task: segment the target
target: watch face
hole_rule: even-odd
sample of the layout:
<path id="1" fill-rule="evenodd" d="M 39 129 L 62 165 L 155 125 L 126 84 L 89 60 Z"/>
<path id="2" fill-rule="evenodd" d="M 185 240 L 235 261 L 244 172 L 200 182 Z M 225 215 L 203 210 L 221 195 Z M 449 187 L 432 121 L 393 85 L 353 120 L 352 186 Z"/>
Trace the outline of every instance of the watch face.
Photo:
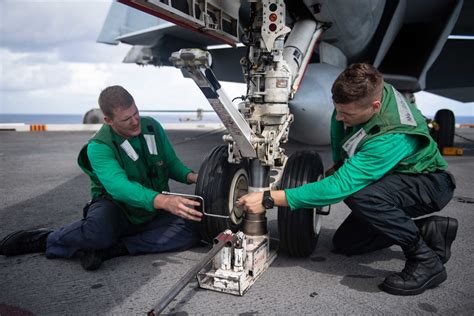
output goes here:
<path id="1" fill-rule="evenodd" d="M 270 196 L 264 196 L 262 203 L 265 209 L 270 209 L 274 207 L 274 201 L 272 197 Z"/>

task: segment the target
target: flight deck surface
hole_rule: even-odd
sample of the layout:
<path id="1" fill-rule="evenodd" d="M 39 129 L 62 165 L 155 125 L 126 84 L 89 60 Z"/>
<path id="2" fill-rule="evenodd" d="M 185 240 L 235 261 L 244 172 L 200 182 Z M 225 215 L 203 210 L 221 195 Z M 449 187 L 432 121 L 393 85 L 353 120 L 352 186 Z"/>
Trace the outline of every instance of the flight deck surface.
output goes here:
<path id="1" fill-rule="evenodd" d="M 457 185 L 454 198 L 439 215 L 456 217 L 459 221 L 459 231 L 452 249 L 452 257 L 446 265 L 448 279 L 438 287 L 417 296 L 407 297 L 393 296 L 381 291 L 377 286 L 389 274 L 403 269 L 404 258 L 400 248 L 394 247 L 364 255 L 350 257 L 332 253 L 331 237 L 350 211 L 342 202 L 333 206 L 330 215 L 323 218 L 322 229 L 317 247 L 309 258 L 297 259 L 279 255 L 262 277 L 241 297 L 200 289 L 195 281 L 191 282 L 166 309 L 165 313 L 187 314 L 282 315 L 315 314 L 431 314 L 472 315 L 474 310 L 474 146 L 472 142 L 456 136 L 456 145 L 466 148 L 463 156 L 447 157 L 449 169 L 456 177 Z M 46 259 L 43 254 L 31 254 L 13 257 L 0 256 L 0 315 L 16 313 L 45 315 L 108 314 L 127 315 L 144 314 L 157 304 L 161 297 L 208 251 L 209 247 L 198 247 L 185 252 L 153 254 L 115 258 L 105 262 L 99 270 L 93 272 L 83 271 L 78 260 Z M 89 198 L 89 180 L 76 163 L 77 154 L 93 132 L 0 132 L 0 237 L 19 229 L 58 228 L 80 218 L 83 206 Z M 207 154 L 213 147 L 222 144 L 222 129 L 208 130 L 169 130 L 168 135 L 179 157 L 196 172 Z M 330 150 L 328 146 L 314 146 L 292 143 L 286 146 L 288 154 L 301 148 L 319 150 L 326 168 L 330 163 Z M 267 212 L 268 224 L 272 236 L 277 237 L 277 211 Z M 171 191 L 194 194 L 194 187 L 172 182 Z M 457 129 L 456 133 L 469 139 L 474 139 L 474 129 Z"/>

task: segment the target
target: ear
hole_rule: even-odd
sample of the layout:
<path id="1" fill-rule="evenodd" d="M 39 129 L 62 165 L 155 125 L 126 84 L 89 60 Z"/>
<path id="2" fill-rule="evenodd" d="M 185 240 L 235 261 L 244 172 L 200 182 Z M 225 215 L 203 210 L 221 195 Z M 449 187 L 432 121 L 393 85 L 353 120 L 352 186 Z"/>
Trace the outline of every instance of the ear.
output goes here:
<path id="1" fill-rule="evenodd" d="M 107 116 L 104 116 L 104 120 L 105 124 L 112 125 L 112 121 L 113 123 L 112 119 Z"/>
<path id="2" fill-rule="evenodd" d="M 381 106 L 381 102 L 380 100 L 376 100 L 372 102 L 372 107 L 374 111 L 378 113 L 380 110 Z"/>

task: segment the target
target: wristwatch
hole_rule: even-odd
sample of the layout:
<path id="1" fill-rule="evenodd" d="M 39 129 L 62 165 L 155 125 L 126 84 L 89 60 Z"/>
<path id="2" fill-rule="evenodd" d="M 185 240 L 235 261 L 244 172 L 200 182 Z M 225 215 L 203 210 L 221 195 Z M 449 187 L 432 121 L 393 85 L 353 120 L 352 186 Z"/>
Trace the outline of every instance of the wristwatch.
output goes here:
<path id="1" fill-rule="evenodd" d="M 263 194 L 262 205 L 263 205 L 265 209 L 270 209 L 274 207 L 274 200 L 271 196 L 270 192 L 272 191 L 268 190 L 265 190 Z"/>

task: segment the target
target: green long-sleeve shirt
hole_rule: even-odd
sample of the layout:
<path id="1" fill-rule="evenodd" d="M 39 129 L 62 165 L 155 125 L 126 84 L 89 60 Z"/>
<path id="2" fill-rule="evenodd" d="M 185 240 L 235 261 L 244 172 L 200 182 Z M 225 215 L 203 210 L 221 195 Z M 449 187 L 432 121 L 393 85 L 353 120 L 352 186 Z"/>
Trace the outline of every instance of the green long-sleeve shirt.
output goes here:
<path id="1" fill-rule="evenodd" d="M 403 159 L 417 152 L 418 148 L 417 136 L 396 133 L 398 134 L 385 134 L 367 141 L 354 156 L 350 158 L 332 175 L 317 182 L 309 183 L 297 188 L 285 190 L 286 198 L 291 209 L 308 208 L 318 207 L 336 203 L 341 201 L 356 192 L 381 178 L 388 173 Z"/>
<path id="2" fill-rule="evenodd" d="M 108 146 L 104 144 L 93 141 L 87 146 L 87 154 L 92 167 L 99 180 L 113 199 L 124 203 L 133 207 L 146 209 L 147 211 L 154 212 L 153 201 L 157 194 L 159 193 L 136 182 L 129 180 L 125 170 L 119 164 L 112 149 Z M 187 176 L 192 170 L 185 166 L 177 157 L 168 139 L 165 135 L 162 138 L 165 162 L 168 167 L 170 178 L 183 183 L 187 183 Z M 140 157 L 143 156 L 143 150 L 148 150 L 142 147 L 138 137 L 134 137 L 128 140 L 132 146 Z"/>

